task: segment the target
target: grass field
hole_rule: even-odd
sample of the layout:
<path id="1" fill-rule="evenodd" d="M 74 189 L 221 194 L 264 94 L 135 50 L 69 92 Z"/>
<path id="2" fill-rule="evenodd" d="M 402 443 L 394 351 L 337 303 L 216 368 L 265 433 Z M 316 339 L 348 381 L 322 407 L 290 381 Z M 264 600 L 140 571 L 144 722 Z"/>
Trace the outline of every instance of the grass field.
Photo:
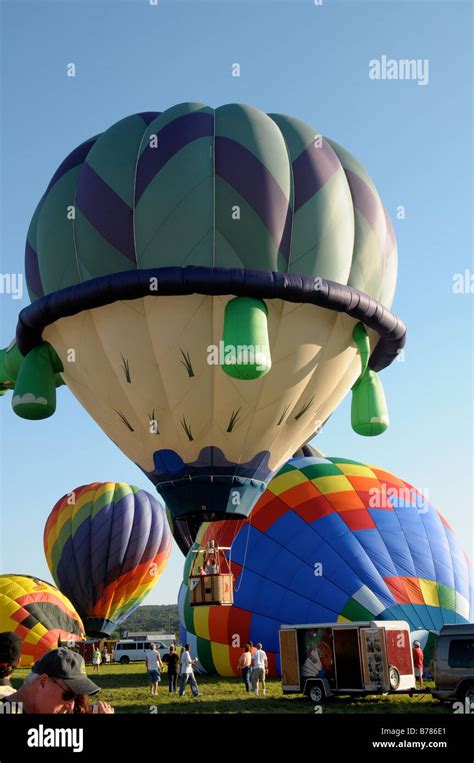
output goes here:
<path id="1" fill-rule="evenodd" d="M 163 681 L 156 697 L 150 697 L 145 666 L 136 663 L 124 666 L 117 664 L 100 667 L 100 675 L 92 674 L 92 668 L 88 667 L 88 674 L 101 688 L 100 699 L 109 702 L 115 709 L 115 713 L 175 713 L 179 714 L 200 713 L 272 713 L 315 714 L 315 707 L 311 701 L 300 695 L 283 695 L 279 679 L 272 679 L 267 682 L 267 695 L 257 697 L 253 694 L 247 694 L 242 681 L 238 679 L 227 679 L 208 676 L 196 676 L 202 697 L 192 698 L 189 685 L 183 698 L 169 694 L 167 676 L 163 673 Z M 323 712 L 333 714 L 361 713 L 366 714 L 386 713 L 403 714 L 431 713 L 436 714 L 452 713 L 451 705 L 434 700 L 427 692 L 411 698 L 407 695 L 374 696 L 358 698 L 341 697 L 323 704 Z M 28 672 L 25 668 L 15 671 L 13 684 L 17 689 Z"/>

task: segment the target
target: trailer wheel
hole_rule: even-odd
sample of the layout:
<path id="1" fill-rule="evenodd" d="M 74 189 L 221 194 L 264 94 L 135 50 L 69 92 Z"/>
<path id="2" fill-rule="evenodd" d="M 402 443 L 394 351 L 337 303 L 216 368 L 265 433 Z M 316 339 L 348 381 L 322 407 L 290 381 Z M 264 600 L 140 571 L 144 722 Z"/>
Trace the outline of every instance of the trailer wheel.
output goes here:
<path id="1" fill-rule="evenodd" d="M 310 686 L 308 692 L 308 696 L 311 701 L 317 704 L 323 701 L 325 697 L 322 687 L 319 683 L 315 683 Z"/>
<path id="2" fill-rule="evenodd" d="M 395 666 L 389 666 L 389 680 L 390 686 L 392 690 L 396 690 L 399 686 L 400 682 L 400 674 L 398 670 Z"/>
<path id="3" fill-rule="evenodd" d="M 128 656 L 122 656 L 120 659 L 120 663 L 124 665 L 129 664 L 130 660 Z"/>
<path id="4" fill-rule="evenodd" d="M 465 689 L 465 693 L 464 695 L 466 703 L 469 707 L 471 712 L 474 712 L 474 685 L 470 685 Z"/>

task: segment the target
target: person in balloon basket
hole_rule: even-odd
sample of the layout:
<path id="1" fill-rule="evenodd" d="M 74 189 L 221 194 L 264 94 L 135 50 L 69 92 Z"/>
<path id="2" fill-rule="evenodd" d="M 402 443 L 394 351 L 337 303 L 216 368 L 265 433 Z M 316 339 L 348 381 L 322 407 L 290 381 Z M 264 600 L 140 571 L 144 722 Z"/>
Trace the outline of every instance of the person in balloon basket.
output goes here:
<path id="1" fill-rule="evenodd" d="M 262 647 L 262 643 L 257 643 L 256 651 L 252 655 L 252 684 L 254 692 L 258 697 L 259 691 L 259 683 L 262 682 L 262 692 L 264 696 L 266 693 L 266 684 L 265 679 L 268 672 L 268 661 L 267 656 Z"/>
<path id="2" fill-rule="evenodd" d="M 193 664 L 198 661 L 197 658 L 192 658 L 190 654 L 190 648 L 189 644 L 185 644 L 181 657 L 180 685 L 179 694 L 180 697 L 184 696 L 186 684 L 189 681 L 192 693 L 194 697 L 203 696 L 199 691 L 197 683 L 194 675 Z"/>
<path id="3" fill-rule="evenodd" d="M 19 666 L 22 649 L 22 639 L 16 634 L 12 632 L 4 632 L 0 634 L 0 698 L 16 693 L 11 683 L 11 676 L 15 668 Z"/>
<path id="4" fill-rule="evenodd" d="M 424 688 L 423 679 L 423 666 L 424 654 L 419 641 L 415 640 L 413 643 L 413 659 L 414 667 L 415 679 L 419 679 L 420 684 L 420 688 Z"/>
<path id="5" fill-rule="evenodd" d="M 159 652 L 157 651 L 155 643 L 151 643 L 150 648 L 146 650 L 145 659 L 145 663 L 149 674 L 150 690 L 150 695 L 156 695 L 158 691 L 158 686 L 161 680 L 161 671 L 164 667 Z"/>
<path id="6" fill-rule="evenodd" d="M 180 663 L 180 658 L 176 651 L 176 647 L 173 643 L 169 649 L 169 653 L 163 656 L 163 662 L 167 665 L 168 671 L 169 693 L 176 693 L 177 689 L 177 685 L 178 671 Z"/>
<path id="7" fill-rule="evenodd" d="M 78 705 L 84 708 L 79 712 L 101 713 L 110 714 L 115 712 L 107 702 L 99 702 L 90 706 L 86 698 L 99 692 L 100 688 L 87 677 L 84 660 L 82 656 L 65 647 L 47 652 L 35 663 L 30 674 L 26 678 L 19 690 L 1 700 L 0 713 L 27 714 L 72 714 L 78 712 Z"/>

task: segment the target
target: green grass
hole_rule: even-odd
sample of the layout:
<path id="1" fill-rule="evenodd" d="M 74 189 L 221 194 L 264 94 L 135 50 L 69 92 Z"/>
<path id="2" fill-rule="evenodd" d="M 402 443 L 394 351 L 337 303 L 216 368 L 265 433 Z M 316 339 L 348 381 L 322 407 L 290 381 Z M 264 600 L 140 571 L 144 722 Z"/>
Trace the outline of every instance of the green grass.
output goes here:
<path id="1" fill-rule="evenodd" d="M 98 675 L 92 672 L 92 668 L 88 667 L 88 674 L 101 688 L 100 699 L 109 702 L 115 709 L 116 713 L 250 713 L 274 713 L 315 714 L 315 705 L 302 695 L 283 695 L 280 680 L 271 678 L 267 683 L 267 695 L 257 697 L 253 694 L 247 694 L 241 680 L 197 675 L 198 684 L 203 696 L 195 699 L 191 695 L 189 684 L 184 698 L 168 694 L 167 674 L 163 673 L 163 680 L 156 697 L 150 697 L 147 676 L 144 665 L 135 663 L 124 666 L 117 664 L 101 667 Z M 375 696 L 355 698 L 339 697 L 322 705 L 323 713 L 336 714 L 358 713 L 367 714 L 385 713 L 411 714 L 424 713 L 443 714 L 452 712 L 451 705 L 434 700 L 429 693 L 414 696 L 402 695 Z M 17 689 L 28 672 L 25 668 L 15 671 L 13 683 Z"/>

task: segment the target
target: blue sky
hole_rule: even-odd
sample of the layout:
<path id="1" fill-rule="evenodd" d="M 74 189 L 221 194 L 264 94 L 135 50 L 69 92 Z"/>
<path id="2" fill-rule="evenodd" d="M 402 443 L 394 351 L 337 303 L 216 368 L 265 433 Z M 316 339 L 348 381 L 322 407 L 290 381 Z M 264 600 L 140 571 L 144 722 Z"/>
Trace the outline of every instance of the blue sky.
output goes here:
<path id="1" fill-rule="evenodd" d="M 452 275 L 474 268 L 472 261 L 472 5 L 468 2 L 339 2 L 327 0 L 317 7 L 312 0 L 191 0 L 160 0 L 152 7 L 148 0 L 104 1 L 2 0 L 2 13 L 1 273 L 23 273 L 24 242 L 31 215 L 53 172 L 72 148 L 129 113 L 163 109 L 183 101 L 199 101 L 214 106 L 232 102 L 249 103 L 265 111 L 290 113 L 312 124 L 316 130 L 346 146 L 361 161 L 373 179 L 393 220 L 399 248 L 399 281 L 393 308 L 409 326 L 406 356 L 382 374 L 392 425 L 381 438 L 360 438 L 350 430 L 350 398 L 341 405 L 315 443 L 328 455 L 352 458 L 384 467 L 425 491 L 458 532 L 467 552 L 474 556 L 472 454 L 473 396 L 473 294 L 452 294 Z M 142 473 L 121 454 L 82 409 L 67 389 L 60 389 L 56 416 L 40 423 L 26 422 L 14 416 L 7 397 L 0 402 L 1 446 L 0 572 L 23 572 L 50 579 L 41 547 L 45 519 L 58 498 L 75 486 L 96 480 L 126 481 L 154 492 Z M 369 60 L 382 57 L 429 59 L 429 82 L 369 80 Z M 182 574 L 182 555 L 176 547 L 166 570 L 146 603 L 174 603 Z M 18 311 L 28 303 L 26 291 L 22 301 L 0 293 L 0 344 L 4 347 L 13 337 Z M 65 66 L 76 63 L 77 77 L 68 79 Z M 405 220 L 396 220 L 397 206 L 405 206 Z M 230 75 L 233 63 L 240 63 L 241 77 Z"/>

